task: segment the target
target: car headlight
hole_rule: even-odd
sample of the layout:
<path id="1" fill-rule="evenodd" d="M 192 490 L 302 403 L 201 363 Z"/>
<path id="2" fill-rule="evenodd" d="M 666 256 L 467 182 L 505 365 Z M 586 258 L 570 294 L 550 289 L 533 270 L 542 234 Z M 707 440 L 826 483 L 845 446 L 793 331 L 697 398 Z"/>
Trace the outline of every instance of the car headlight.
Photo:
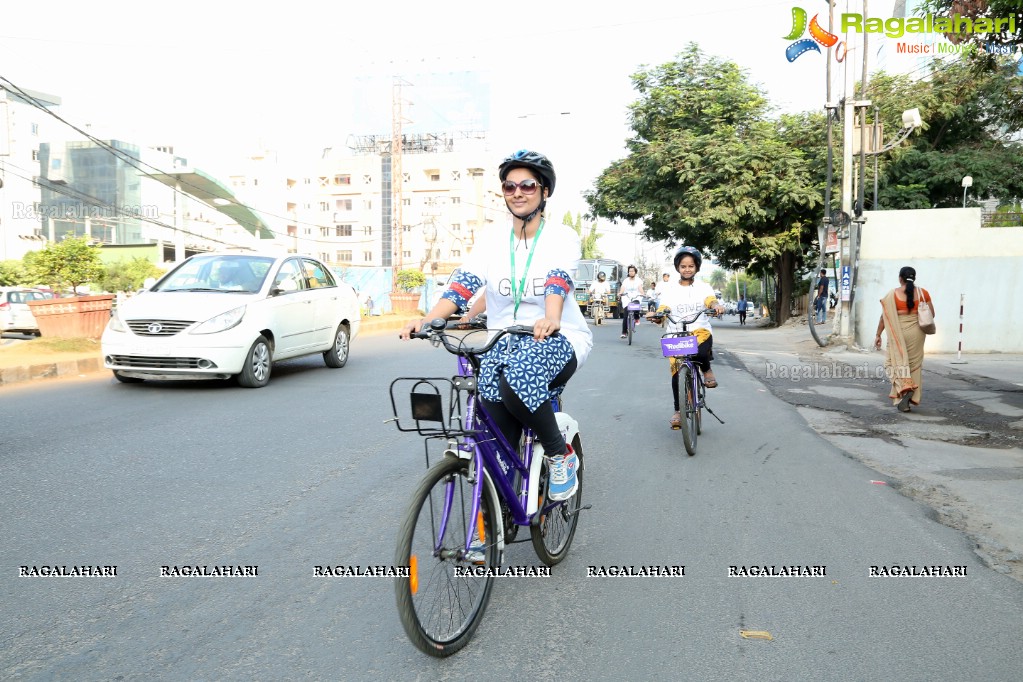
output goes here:
<path id="1" fill-rule="evenodd" d="M 230 329 L 239 324 L 243 318 L 246 311 L 246 306 L 239 307 L 218 315 L 202 323 L 189 333 L 196 334 L 208 334 L 220 332 Z"/>
<path id="2" fill-rule="evenodd" d="M 127 332 L 126 327 L 120 319 L 118 312 L 116 310 L 112 310 L 109 322 L 108 323 L 108 327 L 111 331 L 118 332 Z"/>

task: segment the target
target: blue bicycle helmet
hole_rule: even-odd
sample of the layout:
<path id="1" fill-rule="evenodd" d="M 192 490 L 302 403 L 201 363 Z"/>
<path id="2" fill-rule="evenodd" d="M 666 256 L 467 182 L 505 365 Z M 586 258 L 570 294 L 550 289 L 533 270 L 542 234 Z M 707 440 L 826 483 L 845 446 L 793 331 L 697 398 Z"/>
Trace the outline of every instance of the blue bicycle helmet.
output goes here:
<path id="1" fill-rule="evenodd" d="M 676 252 L 674 258 L 674 265 L 676 272 L 678 269 L 679 263 L 682 257 L 687 254 L 693 257 L 696 266 L 696 270 L 699 271 L 702 263 L 702 256 L 699 250 L 694 247 L 688 246 L 681 246 Z"/>

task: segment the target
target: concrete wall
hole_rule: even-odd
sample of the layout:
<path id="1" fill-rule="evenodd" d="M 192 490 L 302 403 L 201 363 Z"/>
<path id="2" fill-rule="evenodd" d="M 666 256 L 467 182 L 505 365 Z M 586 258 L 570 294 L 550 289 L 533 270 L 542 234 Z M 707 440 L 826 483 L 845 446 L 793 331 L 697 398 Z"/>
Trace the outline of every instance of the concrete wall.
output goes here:
<path id="1" fill-rule="evenodd" d="M 965 294 L 962 342 L 964 353 L 1023 353 L 1023 227 L 1001 228 L 982 228 L 980 208 L 866 212 L 867 221 L 862 228 L 859 266 L 854 295 L 857 346 L 868 347 L 872 345 L 881 311 L 879 301 L 886 292 L 898 285 L 898 273 L 902 266 L 913 266 L 917 272 L 916 283 L 929 291 L 934 300 L 937 332 L 927 339 L 926 352 L 956 352 L 959 340 L 959 317 L 960 295 Z"/>

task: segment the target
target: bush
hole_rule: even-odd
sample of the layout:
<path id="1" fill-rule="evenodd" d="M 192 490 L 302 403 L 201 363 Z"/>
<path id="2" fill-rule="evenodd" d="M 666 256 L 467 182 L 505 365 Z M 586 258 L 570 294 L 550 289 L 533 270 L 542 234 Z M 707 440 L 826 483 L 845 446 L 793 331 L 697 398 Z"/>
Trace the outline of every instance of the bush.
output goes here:
<path id="1" fill-rule="evenodd" d="M 103 275 L 103 267 L 99 254 L 99 247 L 90 246 L 85 238 L 66 238 L 58 243 L 48 243 L 45 249 L 36 253 L 30 264 L 30 275 L 39 281 L 50 284 L 56 291 L 70 286 L 76 296 L 78 285 L 97 280 Z"/>
<path id="2" fill-rule="evenodd" d="M 135 257 L 129 261 L 121 260 L 107 264 L 103 273 L 97 282 L 102 290 L 112 292 L 124 291 L 129 292 L 136 291 L 141 288 L 146 279 L 151 277 L 158 278 L 163 274 L 163 270 L 145 258 Z"/>
<path id="3" fill-rule="evenodd" d="M 418 289 L 426 284 L 426 277 L 421 271 L 412 269 L 406 269 L 398 272 L 395 280 L 395 284 L 398 288 L 407 293 L 412 293 L 414 289 Z"/>

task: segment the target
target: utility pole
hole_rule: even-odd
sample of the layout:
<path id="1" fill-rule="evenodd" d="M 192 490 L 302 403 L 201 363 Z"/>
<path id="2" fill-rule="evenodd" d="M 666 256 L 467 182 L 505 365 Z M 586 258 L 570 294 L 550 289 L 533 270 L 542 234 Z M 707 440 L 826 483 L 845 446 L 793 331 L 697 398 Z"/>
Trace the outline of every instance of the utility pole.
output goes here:
<path id="1" fill-rule="evenodd" d="M 395 76 L 392 85 L 392 125 L 391 158 L 392 227 L 394 250 L 392 258 L 392 284 L 396 289 L 397 274 L 402 268 L 402 234 L 403 230 L 402 207 L 402 185 L 403 181 L 402 164 L 403 136 L 403 124 L 406 120 L 403 114 L 402 85 L 410 85 L 399 76 Z"/>
<path id="2" fill-rule="evenodd" d="M 865 94 L 867 69 L 866 33 L 858 34 L 862 41 L 854 48 L 849 48 L 850 33 L 846 30 L 845 39 L 847 48 L 845 61 L 845 96 L 843 110 L 844 127 L 843 138 L 842 212 L 848 216 L 853 214 L 853 136 L 857 109 L 865 113 L 865 107 L 869 105 L 869 101 L 855 101 L 855 72 L 850 54 L 855 48 L 862 52 L 862 94 Z M 860 205 L 841 242 L 841 270 L 838 275 L 839 281 L 841 319 L 838 333 L 849 346 L 855 342 L 854 298 L 856 265 L 860 228 L 862 221 L 862 205 Z M 863 0 L 863 18 L 867 20 L 867 0 Z M 866 142 L 861 130 L 861 146 Z M 864 115 L 861 125 L 866 125 Z"/>

